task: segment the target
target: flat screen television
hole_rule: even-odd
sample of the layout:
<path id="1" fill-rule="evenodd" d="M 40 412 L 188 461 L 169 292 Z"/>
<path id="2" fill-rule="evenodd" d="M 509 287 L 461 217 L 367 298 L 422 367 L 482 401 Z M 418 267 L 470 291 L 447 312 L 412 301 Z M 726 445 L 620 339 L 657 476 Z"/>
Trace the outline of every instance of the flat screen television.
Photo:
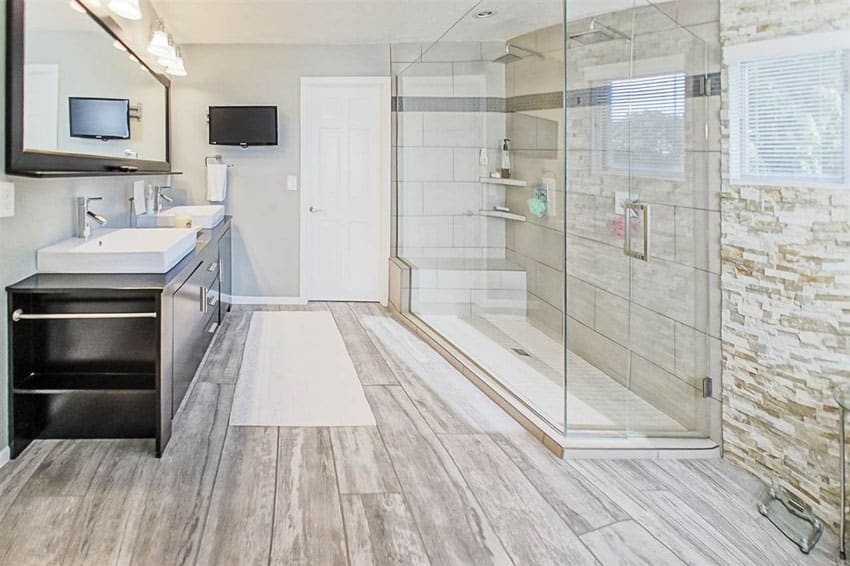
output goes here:
<path id="1" fill-rule="evenodd" d="M 209 144 L 214 145 L 259 146 L 270 146 L 278 144 L 277 106 L 210 106 L 209 111 Z"/>
<path id="2" fill-rule="evenodd" d="M 130 138 L 129 105 L 129 100 L 123 99 L 77 97 L 69 97 L 70 136 L 77 138 L 87 138 L 105 140 Z"/>

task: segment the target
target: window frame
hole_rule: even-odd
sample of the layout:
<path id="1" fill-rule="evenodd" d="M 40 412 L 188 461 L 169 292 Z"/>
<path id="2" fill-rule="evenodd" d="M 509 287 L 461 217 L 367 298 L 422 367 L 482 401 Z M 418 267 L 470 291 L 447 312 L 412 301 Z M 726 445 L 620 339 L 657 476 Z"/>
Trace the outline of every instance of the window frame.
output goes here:
<path id="1" fill-rule="evenodd" d="M 850 189 L 850 33 L 840 31 L 804 35 L 742 44 L 724 48 L 723 57 L 727 70 L 728 142 L 726 146 L 729 162 L 728 173 L 730 186 L 764 186 L 839 189 Z M 774 59 L 825 53 L 843 50 L 845 79 L 842 101 L 843 143 L 843 181 L 822 181 L 817 178 L 800 175 L 749 175 L 744 169 L 746 160 L 744 154 L 746 141 L 742 135 L 744 128 L 742 122 L 746 113 L 742 111 L 747 102 L 741 64 Z"/>

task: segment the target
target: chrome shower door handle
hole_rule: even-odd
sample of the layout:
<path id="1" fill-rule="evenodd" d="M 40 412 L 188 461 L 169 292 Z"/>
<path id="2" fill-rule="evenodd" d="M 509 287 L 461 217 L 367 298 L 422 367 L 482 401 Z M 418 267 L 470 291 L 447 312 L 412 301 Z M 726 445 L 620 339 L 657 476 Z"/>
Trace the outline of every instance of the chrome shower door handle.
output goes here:
<path id="1" fill-rule="evenodd" d="M 625 220 L 625 230 L 624 251 L 625 255 L 648 262 L 649 258 L 650 236 L 650 227 L 651 215 L 648 203 L 636 202 L 628 202 L 624 204 Z M 634 251 L 632 247 L 632 229 L 631 220 L 633 216 L 641 219 L 642 245 L 642 251 Z"/>

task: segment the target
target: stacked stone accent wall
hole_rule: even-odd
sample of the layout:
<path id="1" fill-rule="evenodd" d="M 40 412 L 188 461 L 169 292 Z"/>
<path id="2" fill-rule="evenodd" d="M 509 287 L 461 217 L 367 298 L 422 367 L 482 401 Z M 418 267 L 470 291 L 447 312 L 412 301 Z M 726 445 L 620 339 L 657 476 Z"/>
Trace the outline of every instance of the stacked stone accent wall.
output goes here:
<path id="1" fill-rule="evenodd" d="M 839 412 L 832 393 L 838 383 L 850 382 L 850 189 L 823 189 L 788 186 L 746 186 L 729 184 L 727 70 L 724 66 L 722 102 L 723 181 L 721 199 L 722 290 L 723 430 L 725 457 L 767 481 L 775 480 L 814 507 L 816 514 L 834 526 L 839 521 L 838 440 Z M 721 43 L 726 46 L 820 31 L 850 30 L 850 3 L 845 0 L 721 0 L 720 23 Z"/>

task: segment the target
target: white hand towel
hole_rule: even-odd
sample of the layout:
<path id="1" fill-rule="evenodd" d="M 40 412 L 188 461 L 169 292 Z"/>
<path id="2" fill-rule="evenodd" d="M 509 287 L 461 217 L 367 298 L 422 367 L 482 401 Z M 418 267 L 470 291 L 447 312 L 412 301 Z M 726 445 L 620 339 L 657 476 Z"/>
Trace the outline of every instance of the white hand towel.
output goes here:
<path id="1" fill-rule="evenodd" d="M 228 181 L 228 165 L 221 163 L 211 163 L 207 165 L 207 200 L 210 202 L 224 202 L 226 198 Z"/>

